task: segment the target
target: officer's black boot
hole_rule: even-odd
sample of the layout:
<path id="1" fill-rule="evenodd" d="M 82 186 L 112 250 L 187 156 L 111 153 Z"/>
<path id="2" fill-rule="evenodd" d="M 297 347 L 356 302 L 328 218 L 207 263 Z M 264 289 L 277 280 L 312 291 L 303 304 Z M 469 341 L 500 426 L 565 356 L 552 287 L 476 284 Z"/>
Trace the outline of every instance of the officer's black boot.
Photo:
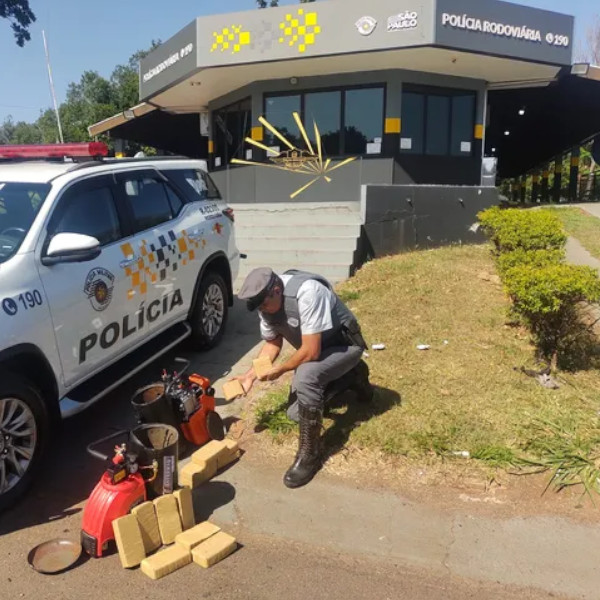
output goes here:
<path id="1" fill-rule="evenodd" d="M 352 386 L 352 388 L 356 393 L 360 402 L 372 402 L 374 394 L 374 389 L 372 385 L 369 381 L 369 367 L 362 359 L 353 370 L 355 374 L 355 380 Z"/>
<path id="2" fill-rule="evenodd" d="M 292 466 L 289 468 L 284 477 L 284 484 L 290 488 L 295 488 L 303 486 L 310 482 L 321 466 L 320 440 L 322 424 L 322 410 L 313 408 L 309 408 L 299 405 L 300 428 L 299 447 L 296 457 Z"/>

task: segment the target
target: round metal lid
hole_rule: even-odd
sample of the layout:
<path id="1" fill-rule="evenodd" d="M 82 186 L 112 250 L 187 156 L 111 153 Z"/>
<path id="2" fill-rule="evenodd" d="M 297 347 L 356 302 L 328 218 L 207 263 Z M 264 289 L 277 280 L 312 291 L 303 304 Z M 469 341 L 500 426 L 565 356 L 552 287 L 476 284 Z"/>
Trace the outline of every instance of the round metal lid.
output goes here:
<path id="1" fill-rule="evenodd" d="M 65 539 L 54 539 L 43 543 L 35 547 L 29 552 L 28 561 L 32 568 L 40 573 L 47 574 L 53 574 L 58 573 L 67 569 L 77 562 L 81 555 L 82 547 L 80 543 Z"/>

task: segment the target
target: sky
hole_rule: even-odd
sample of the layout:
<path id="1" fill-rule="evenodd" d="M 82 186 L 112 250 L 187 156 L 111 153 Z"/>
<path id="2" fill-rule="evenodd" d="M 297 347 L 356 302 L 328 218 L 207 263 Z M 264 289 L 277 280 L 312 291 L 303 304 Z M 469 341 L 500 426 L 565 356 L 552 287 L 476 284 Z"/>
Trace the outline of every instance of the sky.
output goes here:
<path id="1" fill-rule="evenodd" d="M 93 70 L 108 78 L 116 65 L 125 63 L 132 54 L 139 50 L 148 48 L 153 39 L 165 41 L 195 18 L 209 14 L 255 9 L 255 0 L 172 0 L 166 3 L 158 0 L 103 0 L 97 3 L 86 0 L 28 0 L 37 20 L 30 30 L 32 38 L 22 49 L 16 45 L 8 21 L 0 18 L 0 124 L 10 114 L 15 121 L 35 121 L 42 110 L 52 106 L 41 31 L 46 33 L 55 88 L 59 103 L 64 100 L 68 84 L 78 80 L 85 70 Z M 519 4 L 570 14 L 576 16 L 576 29 L 575 50 L 584 43 L 586 29 L 596 13 L 600 15 L 600 0 L 517 0 Z M 280 4 L 294 4 L 295 0 L 281 0 Z"/>

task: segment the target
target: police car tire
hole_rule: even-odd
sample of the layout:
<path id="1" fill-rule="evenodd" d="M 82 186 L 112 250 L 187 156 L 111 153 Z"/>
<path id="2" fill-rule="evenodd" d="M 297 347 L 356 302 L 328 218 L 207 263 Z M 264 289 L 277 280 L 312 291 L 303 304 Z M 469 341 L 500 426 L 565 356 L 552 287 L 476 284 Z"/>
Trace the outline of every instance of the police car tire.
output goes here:
<path id="1" fill-rule="evenodd" d="M 12 506 L 19 500 L 32 484 L 43 463 L 50 435 L 50 428 L 51 420 L 48 408 L 37 388 L 20 376 L 9 374 L 0 373 L 0 400 L 8 398 L 15 398 L 25 403 L 33 415 L 37 429 L 37 441 L 29 467 L 15 486 L 5 493 L 0 493 L 0 513 Z"/>
<path id="2" fill-rule="evenodd" d="M 192 333 L 191 340 L 196 350 L 208 350 L 218 345 L 222 339 L 225 329 L 228 316 L 228 296 L 227 287 L 223 279 L 219 274 L 212 272 L 208 272 L 204 276 L 200 283 L 194 308 L 191 315 L 190 322 L 192 329 Z M 221 291 L 223 299 L 223 317 L 219 331 L 212 337 L 206 332 L 203 323 L 203 313 L 202 315 L 203 300 L 210 287 L 215 284 L 218 285 Z"/>

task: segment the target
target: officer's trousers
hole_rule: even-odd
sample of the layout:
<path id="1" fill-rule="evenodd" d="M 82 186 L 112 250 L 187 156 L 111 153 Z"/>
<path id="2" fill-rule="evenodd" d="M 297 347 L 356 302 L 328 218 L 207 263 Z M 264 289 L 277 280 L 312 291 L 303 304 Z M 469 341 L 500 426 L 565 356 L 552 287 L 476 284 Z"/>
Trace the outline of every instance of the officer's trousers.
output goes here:
<path id="1" fill-rule="evenodd" d="M 363 349 L 357 345 L 347 347 L 333 347 L 323 350 L 318 360 L 305 363 L 297 367 L 292 383 L 290 393 L 291 399 L 308 408 L 316 408 L 323 410 L 325 390 L 330 383 L 339 379 L 358 364 L 363 354 Z M 295 416 L 297 407 L 291 408 L 290 419 Z"/>

